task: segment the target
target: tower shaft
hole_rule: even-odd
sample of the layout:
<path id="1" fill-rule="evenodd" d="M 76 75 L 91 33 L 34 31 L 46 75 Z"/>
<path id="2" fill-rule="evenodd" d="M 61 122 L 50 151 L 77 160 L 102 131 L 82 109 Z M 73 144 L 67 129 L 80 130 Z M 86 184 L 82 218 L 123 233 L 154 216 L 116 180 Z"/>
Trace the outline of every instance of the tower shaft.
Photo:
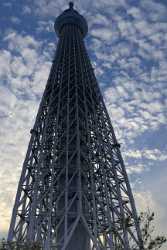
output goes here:
<path id="1" fill-rule="evenodd" d="M 77 12 L 73 10 L 71 6 L 57 22 L 57 27 L 59 35 L 59 41 L 55 57 L 33 129 L 31 131 L 31 137 L 19 184 L 7 241 L 26 242 L 40 242 L 44 250 L 89 250 L 94 249 L 98 250 L 107 249 L 115 250 L 120 249 L 142 249 L 142 239 L 133 197 L 120 151 L 120 146 L 117 141 L 87 53 L 83 40 L 86 30 L 85 24 Z M 76 17 L 79 21 L 76 26 Z"/>

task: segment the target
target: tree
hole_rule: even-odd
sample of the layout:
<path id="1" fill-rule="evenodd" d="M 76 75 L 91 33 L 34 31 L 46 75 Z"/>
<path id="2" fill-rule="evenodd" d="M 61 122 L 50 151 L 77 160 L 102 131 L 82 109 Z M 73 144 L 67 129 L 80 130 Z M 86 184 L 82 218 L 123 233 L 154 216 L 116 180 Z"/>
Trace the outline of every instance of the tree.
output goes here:
<path id="1" fill-rule="evenodd" d="M 19 242 L 15 243 L 17 242 L 8 243 L 4 240 L 6 239 L 2 239 L 1 243 L 0 244 L 0 250 L 10 250 L 8 249 L 13 250 L 42 250 L 42 249 L 39 243 L 38 242 L 28 243 L 30 242 L 22 243 L 17 243 Z"/>
<path id="2" fill-rule="evenodd" d="M 144 250 L 157 250 L 161 248 L 167 241 L 166 237 L 164 236 L 154 236 L 156 235 L 154 223 L 155 216 L 154 212 L 150 212 L 149 208 L 146 212 L 141 212 L 139 218 L 140 225 L 141 229 L 142 237 L 144 245 Z M 10 246 L 10 250 L 43 250 L 38 242 L 30 243 L 26 243 L 20 244 L 13 242 L 11 246 Z M 0 250 L 5 250 L 9 249 L 8 247 L 7 249 L 7 244 L 4 238 L 0 243 Z M 126 222 L 126 223 L 128 227 L 130 222 L 129 218 L 128 219 Z M 120 249 L 117 245 L 117 250 L 122 250 L 122 248 L 120 245 Z M 137 248 L 133 247 L 131 247 L 131 249 L 135 250 L 139 250 Z"/>
<path id="3" fill-rule="evenodd" d="M 147 250 L 157 250 L 161 248 L 167 240 L 165 236 L 154 236 L 155 234 L 155 227 L 153 223 L 155 218 L 155 216 L 154 212 L 150 212 L 149 208 L 146 212 L 141 212 L 139 218 L 139 220 L 141 228 L 142 237 L 144 245 L 144 249 Z"/>

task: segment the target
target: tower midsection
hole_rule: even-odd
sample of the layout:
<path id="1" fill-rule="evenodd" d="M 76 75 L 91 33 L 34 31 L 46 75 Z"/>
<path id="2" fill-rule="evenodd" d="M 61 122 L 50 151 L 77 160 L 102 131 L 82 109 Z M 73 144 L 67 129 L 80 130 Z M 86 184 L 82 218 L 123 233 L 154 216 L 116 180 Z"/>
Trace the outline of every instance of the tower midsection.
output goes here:
<path id="1" fill-rule="evenodd" d="M 63 242 L 75 224 L 76 220 L 79 219 L 78 223 L 68 244 L 67 250 L 89 250 L 90 246 L 90 238 L 80 219 L 83 214 L 84 218 L 88 212 L 82 198 L 82 193 L 87 184 L 82 175 L 82 168 L 86 167 L 84 162 L 82 162 L 81 152 L 87 153 L 86 119 L 84 106 L 83 93 L 84 89 L 82 75 L 84 69 L 80 67 L 80 55 L 81 51 L 79 51 L 81 40 L 81 34 L 79 29 L 74 25 L 67 25 L 62 29 L 61 40 L 67 42 L 63 44 L 64 56 L 64 60 L 62 62 L 62 73 L 59 88 L 59 114 L 57 123 L 55 148 L 58 153 L 55 163 L 55 168 L 59 168 L 60 177 L 55 187 L 57 193 L 59 197 L 56 203 L 56 212 L 57 220 L 56 224 L 60 225 L 57 230 L 57 240 L 60 244 L 59 250 L 61 250 Z"/>

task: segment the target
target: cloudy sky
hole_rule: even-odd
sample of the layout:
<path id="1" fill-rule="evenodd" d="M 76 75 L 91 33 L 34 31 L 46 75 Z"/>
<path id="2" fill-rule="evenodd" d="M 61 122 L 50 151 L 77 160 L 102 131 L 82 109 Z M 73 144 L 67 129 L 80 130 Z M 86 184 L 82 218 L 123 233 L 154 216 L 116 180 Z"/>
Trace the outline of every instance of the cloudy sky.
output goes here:
<path id="1" fill-rule="evenodd" d="M 166 194 L 167 182 L 167 62 L 167 0 L 81 0 L 74 3 L 76 7 L 87 19 L 89 27 L 89 33 L 85 41 L 98 80 L 118 139 L 122 146 L 123 155 L 137 204 L 138 210 L 145 210 L 148 206 L 156 213 L 156 231 L 167 235 L 167 198 Z M 15 195 L 22 165 L 24 159 L 30 136 L 29 132 L 33 125 L 38 106 L 47 80 L 57 43 L 57 38 L 54 32 L 53 26 L 55 18 L 68 6 L 68 2 L 63 0 L 28 0 L 24 1 L 12 0 L 0 0 L 0 7 L 0 99 L 0 222 L 0 238 L 6 235 L 9 225 Z"/>

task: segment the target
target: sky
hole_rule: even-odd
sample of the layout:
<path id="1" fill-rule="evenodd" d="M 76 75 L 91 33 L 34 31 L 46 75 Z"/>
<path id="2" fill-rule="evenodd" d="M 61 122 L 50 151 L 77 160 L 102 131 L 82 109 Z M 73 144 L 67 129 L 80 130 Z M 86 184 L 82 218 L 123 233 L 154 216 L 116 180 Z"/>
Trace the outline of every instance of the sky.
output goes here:
<path id="1" fill-rule="evenodd" d="M 121 149 L 135 198 L 138 211 L 144 211 L 148 208 L 155 212 L 155 226 L 157 234 L 167 235 L 167 198 L 166 194 L 167 182 L 167 50 L 167 0 L 81 0 L 74 1 L 75 7 L 88 20 L 89 32 L 85 39 L 85 43 L 90 57 L 118 140 L 121 144 Z M 0 130 L 0 238 L 6 236 L 8 230 L 12 209 L 23 162 L 30 137 L 30 130 L 33 126 L 34 121 L 51 66 L 58 39 L 53 28 L 55 18 L 68 7 L 68 1 L 60 0 L 19 0 L 0 0 L 0 7 Z"/>

